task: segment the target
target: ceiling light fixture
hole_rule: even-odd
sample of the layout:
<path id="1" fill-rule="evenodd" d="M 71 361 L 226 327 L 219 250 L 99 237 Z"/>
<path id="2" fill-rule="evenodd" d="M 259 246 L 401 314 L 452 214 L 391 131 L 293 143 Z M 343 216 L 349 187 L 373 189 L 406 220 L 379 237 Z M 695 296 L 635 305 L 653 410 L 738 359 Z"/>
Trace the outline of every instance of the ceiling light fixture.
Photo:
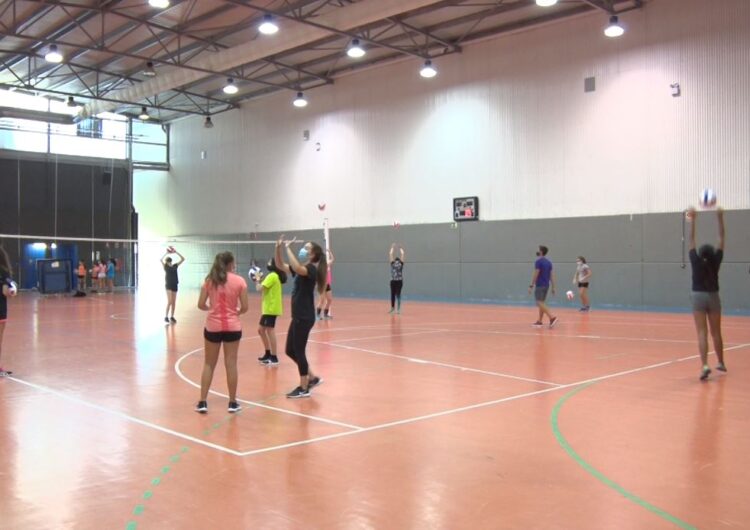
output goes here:
<path id="1" fill-rule="evenodd" d="M 63 56 L 58 50 L 57 45 L 53 44 L 49 46 L 49 48 L 45 56 L 45 61 L 52 63 L 61 63 L 63 60 Z"/>
<path id="2" fill-rule="evenodd" d="M 273 35 L 279 31 L 279 27 L 275 22 L 273 16 L 269 14 L 264 14 L 262 21 L 258 28 L 259 32 L 265 35 Z"/>
<path id="3" fill-rule="evenodd" d="M 435 77 L 438 73 L 436 69 L 433 65 L 431 60 L 427 59 L 422 67 L 419 72 L 421 77 L 426 78 L 431 78 Z"/>
<path id="4" fill-rule="evenodd" d="M 163 9 L 168 8 L 170 4 L 169 0 L 149 0 L 149 5 L 156 8 Z"/>
<path id="5" fill-rule="evenodd" d="M 536 0 L 536 4 L 541 7 L 548 7 L 552 6 L 556 4 L 558 0 Z"/>
<path id="6" fill-rule="evenodd" d="M 154 77 L 158 74 L 155 70 L 153 62 L 149 61 L 146 63 L 146 67 L 143 71 L 142 74 L 147 77 Z"/>
<path id="7" fill-rule="evenodd" d="M 227 84 L 223 87 L 223 91 L 225 94 L 232 95 L 237 93 L 238 92 L 238 88 L 233 79 L 232 78 L 228 78 L 227 80 Z"/>
<path id="8" fill-rule="evenodd" d="M 609 25 L 605 28 L 604 33 L 607 37 L 613 38 L 618 37 L 623 35 L 625 31 L 623 27 L 619 22 L 618 16 L 614 15 L 609 18 Z"/>
<path id="9" fill-rule="evenodd" d="M 347 55 L 352 58 L 359 58 L 363 57 L 366 53 L 365 49 L 361 45 L 359 39 L 353 39 L 350 44 L 347 50 Z"/>
<path id="10" fill-rule="evenodd" d="M 204 124 L 204 128 L 205 128 L 209 129 L 214 127 L 214 125 L 212 121 L 211 116 L 206 116 Z"/>
<path id="11" fill-rule="evenodd" d="M 302 108 L 306 107 L 308 104 L 308 102 L 303 92 L 299 90 L 299 93 L 298 91 L 296 97 L 293 101 L 293 104 L 295 107 Z"/>
<path id="12" fill-rule="evenodd" d="M 141 112 L 138 117 L 142 120 L 145 121 L 150 119 L 151 118 L 149 114 L 146 106 L 142 106 L 141 111 Z"/>
<path id="13" fill-rule="evenodd" d="M 67 100 L 66 106 L 70 108 L 75 108 L 77 105 L 75 101 L 73 96 L 69 96 Z"/>

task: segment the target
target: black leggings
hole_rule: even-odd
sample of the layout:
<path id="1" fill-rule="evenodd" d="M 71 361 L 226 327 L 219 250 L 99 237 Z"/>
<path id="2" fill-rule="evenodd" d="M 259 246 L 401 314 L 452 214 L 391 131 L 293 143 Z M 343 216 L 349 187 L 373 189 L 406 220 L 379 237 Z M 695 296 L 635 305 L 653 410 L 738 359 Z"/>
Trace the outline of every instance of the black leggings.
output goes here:
<path id="1" fill-rule="evenodd" d="M 401 300 L 401 294 L 403 286 L 403 280 L 391 280 L 390 284 L 391 292 L 391 307 L 393 308 L 395 304 L 397 298 L 400 306 Z"/>
<path id="2" fill-rule="evenodd" d="M 285 352 L 297 365 L 300 376 L 307 376 L 309 372 L 309 367 L 306 355 L 306 346 L 310 332 L 316 322 L 313 320 L 302 320 L 293 318 L 290 324 L 287 336 Z"/>

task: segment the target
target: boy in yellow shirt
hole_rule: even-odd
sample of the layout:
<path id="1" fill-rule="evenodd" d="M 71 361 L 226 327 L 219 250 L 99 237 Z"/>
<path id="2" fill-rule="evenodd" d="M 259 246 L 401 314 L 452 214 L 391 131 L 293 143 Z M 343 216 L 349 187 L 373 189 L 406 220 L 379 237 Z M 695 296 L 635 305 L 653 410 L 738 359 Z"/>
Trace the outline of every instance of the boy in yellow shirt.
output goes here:
<path id="1" fill-rule="evenodd" d="M 279 364 L 277 354 L 277 343 L 275 331 L 276 318 L 282 314 L 282 284 L 286 283 L 287 277 L 286 273 L 276 268 L 275 262 L 272 258 L 267 265 L 268 273 L 264 278 L 261 273 L 256 275 L 255 283 L 257 291 L 262 292 L 262 314 L 259 325 L 258 332 L 264 345 L 265 354 L 257 359 L 262 365 L 275 366 Z"/>

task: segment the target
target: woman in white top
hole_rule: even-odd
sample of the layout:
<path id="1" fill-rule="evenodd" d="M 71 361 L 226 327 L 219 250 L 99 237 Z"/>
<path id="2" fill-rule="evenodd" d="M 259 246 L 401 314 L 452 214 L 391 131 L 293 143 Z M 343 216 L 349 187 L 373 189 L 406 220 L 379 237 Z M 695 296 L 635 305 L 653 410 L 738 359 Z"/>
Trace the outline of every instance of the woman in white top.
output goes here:
<path id="1" fill-rule="evenodd" d="M 577 268 L 573 280 L 573 284 L 578 286 L 582 306 L 579 311 L 586 312 L 590 310 L 590 302 L 588 294 L 589 285 L 589 281 L 592 274 L 591 268 L 587 264 L 585 257 L 579 255 L 576 262 Z"/>

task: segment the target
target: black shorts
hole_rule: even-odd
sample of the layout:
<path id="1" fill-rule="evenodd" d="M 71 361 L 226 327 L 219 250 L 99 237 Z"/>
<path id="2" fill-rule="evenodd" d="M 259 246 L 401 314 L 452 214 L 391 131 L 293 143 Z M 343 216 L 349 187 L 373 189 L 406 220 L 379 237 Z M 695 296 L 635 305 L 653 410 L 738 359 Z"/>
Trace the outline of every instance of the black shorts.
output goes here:
<path id="1" fill-rule="evenodd" d="M 165 290 L 176 292 L 178 291 L 178 285 L 176 284 L 172 284 L 174 285 L 167 284 L 165 288 L 167 289 Z"/>
<path id="2" fill-rule="evenodd" d="M 277 317 L 277 315 L 262 315 L 260 319 L 259 325 L 263 327 L 274 328 L 276 323 Z"/>
<path id="3" fill-rule="evenodd" d="M 589 286 L 589 282 L 579 282 L 578 285 L 579 288 L 588 288 Z"/>
<path id="4" fill-rule="evenodd" d="M 240 340 L 242 336 L 242 331 L 233 331 L 211 332 L 204 328 L 204 338 L 209 342 L 214 343 L 231 342 L 235 342 Z"/>
<path id="5" fill-rule="evenodd" d="M 326 287 L 325 291 L 328 292 L 332 291 L 331 284 L 327 284 Z"/>

